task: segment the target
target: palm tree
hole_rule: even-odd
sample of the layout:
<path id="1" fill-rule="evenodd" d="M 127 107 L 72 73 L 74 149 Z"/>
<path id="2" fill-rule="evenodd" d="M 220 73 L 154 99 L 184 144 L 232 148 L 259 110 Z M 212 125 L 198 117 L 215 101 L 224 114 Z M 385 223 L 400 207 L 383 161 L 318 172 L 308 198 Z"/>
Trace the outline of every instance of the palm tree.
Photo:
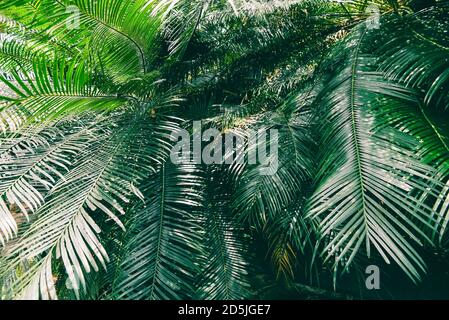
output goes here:
<path id="1" fill-rule="evenodd" d="M 348 1 L 301 0 L 273 1 L 199 0 L 9 0 L 0 4 L 0 79 L 3 84 L 0 99 L 0 299 L 236 299 L 269 297 L 272 288 L 318 292 L 319 282 L 330 277 L 335 289 L 348 277 L 355 280 L 371 263 L 398 271 L 418 285 L 427 274 L 429 253 L 444 257 L 448 250 L 449 194 L 449 90 L 449 1 L 366 0 Z M 170 160 L 173 132 L 191 131 L 195 119 L 224 133 L 242 134 L 243 130 L 277 129 L 279 136 L 279 168 L 273 175 L 261 175 L 261 164 L 235 163 L 231 165 L 173 164 Z"/>

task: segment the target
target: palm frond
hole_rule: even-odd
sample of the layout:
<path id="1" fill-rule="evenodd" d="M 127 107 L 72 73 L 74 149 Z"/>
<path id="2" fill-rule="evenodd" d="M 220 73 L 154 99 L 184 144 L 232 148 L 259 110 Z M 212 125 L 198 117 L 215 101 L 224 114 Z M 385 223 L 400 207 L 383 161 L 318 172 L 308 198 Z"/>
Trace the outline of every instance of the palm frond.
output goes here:
<path id="1" fill-rule="evenodd" d="M 40 122 L 44 125 L 59 118 L 71 113 L 80 113 L 94 110 L 98 111 L 113 110 L 125 104 L 126 99 L 102 93 L 92 83 L 92 72 L 82 61 L 65 62 L 56 60 L 50 63 L 45 60 L 41 60 L 33 64 L 33 75 L 26 72 L 21 73 L 13 72 L 14 80 L 11 81 L 0 75 L 1 80 L 13 91 L 15 96 L 8 98 L 10 101 L 0 109 L 0 123 L 3 132 L 13 132 L 32 123 Z"/>
<path id="2" fill-rule="evenodd" d="M 18 230 L 16 221 L 10 208 L 14 206 L 17 208 L 13 214 L 22 214 L 29 221 L 28 213 L 36 212 L 44 203 L 44 197 L 48 192 L 71 166 L 74 157 L 85 145 L 90 138 L 89 133 L 89 129 L 84 129 L 78 132 L 65 136 L 60 140 L 53 138 L 49 146 L 47 140 L 44 146 L 38 141 L 37 147 L 31 148 L 10 147 L 5 150 L 13 150 L 13 153 L 4 153 L 10 157 L 2 157 L 0 163 L 1 172 L 0 177 L 0 209 L 2 218 L 0 220 L 0 241 L 3 245 L 16 234 Z M 26 144 L 22 143 L 20 145 L 29 147 L 32 141 L 28 140 Z"/>
<path id="3" fill-rule="evenodd" d="M 443 5 L 435 10 L 427 10 L 408 17 L 400 21 L 395 20 L 391 21 L 385 27 L 383 31 L 390 35 L 389 39 L 379 50 L 380 68 L 387 78 L 404 84 L 409 87 L 424 91 L 424 105 L 438 105 L 445 109 L 449 106 L 448 88 L 449 82 L 449 40 L 446 35 L 449 24 L 447 17 L 449 10 L 449 4 Z"/>
<path id="4" fill-rule="evenodd" d="M 287 208 L 292 202 L 296 201 L 296 196 L 302 188 L 301 184 L 310 179 L 313 160 L 312 153 L 313 143 L 308 133 L 310 114 L 305 108 L 296 110 L 288 106 L 295 105 L 295 99 L 290 99 L 279 111 L 273 114 L 268 114 L 257 120 L 254 125 L 249 127 L 259 134 L 256 144 L 251 144 L 247 141 L 247 153 L 259 154 L 258 165 L 236 164 L 234 169 L 237 181 L 235 196 L 232 200 L 234 210 L 239 213 L 240 218 L 249 221 L 252 225 L 262 227 L 266 224 L 268 217 L 273 218 L 279 213 Z M 260 157 L 261 152 L 269 149 L 268 157 L 265 161 Z M 276 155 L 277 144 L 283 146 Z M 261 133 L 266 134 L 266 139 L 262 139 Z M 273 170 L 270 170 L 271 165 Z"/>
<path id="5" fill-rule="evenodd" d="M 77 296 L 79 290 L 86 290 L 85 275 L 92 270 L 99 271 L 99 264 L 106 268 L 108 255 L 98 236 L 100 229 L 96 220 L 95 211 L 100 211 L 110 220 L 124 228 L 123 224 L 116 215 L 125 213 L 124 205 L 129 202 L 131 197 L 141 196 L 137 188 L 139 183 L 153 168 L 154 158 L 150 150 L 143 152 L 134 143 L 150 137 L 157 132 L 157 127 L 145 126 L 146 122 L 140 122 L 125 117 L 122 121 L 128 125 L 119 127 L 104 135 L 79 152 L 79 159 L 72 169 L 55 184 L 45 199 L 45 204 L 36 212 L 37 218 L 17 241 L 7 249 L 7 262 L 1 273 L 7 278 L 9 274 L 12 280 L 11 288 L 6 290 L 7 296 L 27 298 L 39 297 L 44 298 L 56 298 L 54 293 L 55 281 L 49 268 L 52 259 L 62 260 L 70 283 Z M 16 269 L 22 267 L 26 261 L 32 266 L 18 276 L 14 275 Z M 160 127 L 159 135 L 165 132 L 164 126 Z M 32 199 L 28 191 L 27 198 Z M 58 159 L 58 164 L 64 159 Z"/>
<path id="6" fill-rule="evenodd" d="M 175 166 L 168 163 L 162 163 L 158 172 L 147 178 L 144 192 L 148 194 L 144 204 L 140 204 L 130 226 L 133 234 L 126 244 L 127 248 L 126 256 L 121 262 L 121 272 L 111 295 L 116 298 L 138 300 L 182 299 L 192 295 L 194 291 L 193 286 L 199 270 L 194 257 L 200 253 L 201 248 L 199 244 L 202 231 L 195 221 L 194 212 L 199 209 L 201 198 L 200 188 L 203 180 L 197 167 L 193 165 L 183 165 Z"/>
<path id="7" fill-rule="evenodd" d="M 335 270 L 341 265 L 346 271 L 356 255 L 364 248 L 364 255 L 371 256 L 372 246 L 390 264 L 390 259 L 398 264 L 405 273 L 414 281 L 420 279 L 420 275 L 425 269 L 425 263 L 411 243 L 421 244 L 431 241 L 427 235 L 435 229 L 432 208 L 418 200 L 414 192 L 424 192 L 434 183 L 438 183 L 433 169 L 421 163 L 413 154 L 413 146 L 405 139 L 401 138 L 401 133 L 390 130 L 375 133 L 376 120 L 369 103 L 379 96 L 387 96 L 397 98 L 405 98 L 409 96 L 404 88 L 385 82 L 381 75 L 371 72 L 369 67 L 370 59 L 363 51 L 362 42 L 367 31 L 362 26 L 343 42 L 348 58 L 336 76 L 328 84 L 317 101 L 324 109 L 324 118 L 319 128 L 322 134 L 322 160 L 317 178 L 317 189 L 310 202 L 309 217 L 319 222 L 323 237 L 329 237 L 323 253 L 328 260 L 332 258 Z"/>
<path id="8" fill-rule="evenodd" d="M 206 186 L 206 198 L 204 208 L 203 219 L 204 230 L 205 234 L 203 238 L 204 248 L 203 260 L 201 263 L 202 268 L 198 283 L 198 291 L 197 295 L 199 299 L 224 300 L 228 300 L 247 299 L 253 295 L 253 290 L 251 280 L 251 270 L 255 268 L 250 265 L 248 257 L 250 236 L 231 213 L 231 209 L 229 206 L 231 193 L 227 190 L 226 177 L 221 169 L 215 168 L 210 170 L 208 176 L 212 178 Z"/>

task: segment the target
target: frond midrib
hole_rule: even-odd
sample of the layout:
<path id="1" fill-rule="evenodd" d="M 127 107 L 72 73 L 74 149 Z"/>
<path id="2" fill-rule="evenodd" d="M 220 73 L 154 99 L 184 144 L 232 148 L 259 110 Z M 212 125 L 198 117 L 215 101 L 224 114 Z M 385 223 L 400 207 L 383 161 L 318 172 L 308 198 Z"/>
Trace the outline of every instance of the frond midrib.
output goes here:
<path id="1" fill-rule="evenodd" d="M 156 248 L 156 255 L 154 268 L 151 287 L 150 297 L 154 298 L 154 292 L 156 283 L 156 279 L 158 276 L 159 271 L 159 267 L 160 261 L 159 263 L 160 256 L 162 237 L 164 221 L 165 205 L 165 177 L 166 164 L 164 162 L 161 166 L 161 176 L 162 180 L 161 187 L 160 204 L 161 208 L 160 209 L 160 213 L 158 233 L 158 238 Z"/>
<path id="2" fill-rule="evenodd" d="M 362 167 L 362 157 L 360 148 L 359 144 L 358 131 L 356 124 L 356 119 L 357 117 L 355 109 L 356 105 L 356 89 L 357 71 L 358 61 L 360 53 L 361 47 L 362 42 L 366 33 L 366 29 L 364 29 L 361 35 L 355 50 L 354 62 L 353 60 L 351 71 L 351 94 L 350 98 L 351 116 L 352 133 L 353 141 L 355 148 L 355 152 L 357 165 L 358 177 L 360 187 L 362 206 L 364 221 L 365 229 L 368 233 L 368 237 L 366 239 L 367 252 L 369 257 L 369 224 L 367 220 L 368 213 L 367 211 L 366 198 L 364 178 Z"/>

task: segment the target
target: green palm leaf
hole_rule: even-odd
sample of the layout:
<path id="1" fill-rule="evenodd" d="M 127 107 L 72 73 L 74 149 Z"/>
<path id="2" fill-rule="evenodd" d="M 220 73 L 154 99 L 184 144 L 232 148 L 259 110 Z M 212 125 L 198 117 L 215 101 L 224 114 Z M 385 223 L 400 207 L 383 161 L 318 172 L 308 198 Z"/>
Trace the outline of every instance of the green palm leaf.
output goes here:
<path id="1" fill-rule="evenodd" d="M 335 271 L 341 264 L 346 270 L 361 249 L 369 258 L 373 247 L 390 264 L 390 259 L 398 264 L 405 273 L 414 281 L 418 280 L 425 269 L 425 263 L 413 246 L 413 242 L 422 245 L 424 241 L 430 241 L 424 230 L 431 231 L 435 228 L 432 209 L 414 197 L 414 191 L 425 192 L 435 181 L 431 168 L 419 162 L 411 151 L 412 146 L 403 142 L 400 132 L 389 130 L 382 132 L 375 132 L 375 115 L 370 111 L 369 102 L 377 96 L 385 95 L 396 98 L 407 97 L 405 90 L 383 81 L 381 76 L 366 69 L 370 59 L 362 53 L 362 43 L 366 30 L 354 32 L 343 44 L 348 52 L 348 62 L 329 83 L 318 100 L 326 112 L 320 129 L 322 133 L 322 160 L 317 178 L 317 189 L 311 200 L 308 216 L 319 221 L 322 235 L 329 238 L 323 252 L 327 259 L 333 259 Z"/>
<path id="2" fill-rule="evenodd" d="M 93 110 L 97 111 L 112 110 L 124 105 L 127 100 L 101 93 L 92 83 L 92 76 L 88 67 L 82 61 L 67 63 L 58 60 L 50 63 L 45 60 L 41 60 L 33 64 L 33 74 L 35 78 L 25 72 L 21 75 L 17 72 L 13 72 L 14 80 L 10 81 L 0 75 L 0 79 L 15 93 L 16 97 L 10 98 L 11 101 L 0 109 L 0 124 L 2 124 L 3 132 L 13 132 L 32 123 L 40 122 L 45 125 L 56 119 L 61 118 L 71 113 L 80 113 Z M 27 80 L 22 80 L 24 74 Z"/>
<path id="3" fill-rule="evenodd" d="M 439 105 L 444 108 L 448 108 L 449 98 L 447 94 L 447 88 L 449 84 L 449 42 L 445 34 L 449 26 L 449 21 L 445 17 L 449 11 L 449 4 L 442 4 L 438 10 L 424 11 L 413 16 L 407 17 L 406 21 L 401 21 L 399 28 L 396 20 L 388 22 L 383 31 L 391 35 L 389 40 L 379 49 L 380 68 L 387 78 L 396 81 L 425 92 L 424 101 L 426 105 Z M 391 34 L 390 30 L 394 30 Z"/>
<path id="4" fill-rule="evenodd" d="M 14 205 L 18 208 L 15 213 L 22 213 L 28 221 L 29 219 L 28 214 L 37 211 L 44 203 L 44 198 L 48 190 L 52 189 L 58 180 L 63 176 L 63 172 L 68 170 L 72 164 L 73 158 L 85 145 L 90 138 L 88 129 L 84 129 L 78 132 L 68 135 L 57 141 L 52 141 L 51 145 L 41 146 L 30 148 L 15 148 L 13 155 L 8 158 L 4 157 L 0 164 L 1 171 L 0 178 L 0 213 L 2 217 L 0 220 L 0 241 L 3 244 L 17 233 L 17 224 L 9 208 L 10 206 Z M 11 147 L 6 150 L 11 150 Z"/>
<path id="5" fill-rule="evenodd" d="M 195 257 L 200 251 L 199 241 L 202 233 L 194 218 L 193 214 L 200 206 L 201 195 L 198 191 L 203 181 L 197 168 L 193 165 L 185 165 L 175 166 L 165 162 L 156 174 L 148 178 L 145 189 L 148 196 L 144 204 L 140 205 L 130 225 L 133 235 L 126 244 L 127 248 L 126 255 L 121 264 L 121 272 L 112 293 L 113 297 L 124 299 L 140 300 L 181 299 L 192 295 L 195 276 L 198 270 Z"/>
<path id="6" fill-rule="evenodd" d="M 208 172 L 208 176 L 212 177 L 211 181 L 207 184 L 206 197 L 203 216 L 204 222 L 204 230 L 205 234 L 202 241 L 204 244 L 204 257 L 201 263 L 202 269 L 198 284 L 198 298 L 204 299 L 221 300 L 230 300 L 245 299 L 252 296 L 251 279 L 251 270 L 255 268 L 250 266 L 248 257 L 250 236 L 231 214 L 231 209 L 229 208 L 230 192 L 226 188 L 225 180 L 226 176 L 219 168 L 215 168 Z"/>
<path id="7" fill-rule="evenodd" d="M 6 257 L 7 261 L 2 271 L 4 275 L 12 274 L 27 261 L 32 265 L 20 276 L 13 276 L 12 288 L 6 294 L 16 297 L 32 298 L 37 297 L 55 299 L 54 288 L 55 284 L 52 274 L 48 269 L 52 259 L 61 259 L 74 292 L 78 295 L 78 290 L 86 289 L 85 274 L 93 270 L 99 271 L 99 264 L 106 268 L 108 255 L 98 236 L 100 229 L 93 215 L 96 210 L 101 212 L 111 221 L 123 228 L 125 227 L 116 214 L 125 214 L 125 206 L 133 195 L 140 196 L 137 186 L 143 177 L 153 170 L 151 163 L 155 163 L 152 157 L 159 152 L 141 152 L 132 142 L 151 137 L 155 132 L 163 135 L 168 123 L 158 129 L 125 117 L 122 121 L 129 124 L 104 135 L 92 143 L 79 154 L 80 159 L 74 166 L 51 190 L 44 205 L 36 212 L 37 218 L 24 233 L 17 242 L 12 244 Z M 158 143 L 154 143 L 154 148 L 165 149 Z M 28 192 L 27 197 L 31 198 Z"/>

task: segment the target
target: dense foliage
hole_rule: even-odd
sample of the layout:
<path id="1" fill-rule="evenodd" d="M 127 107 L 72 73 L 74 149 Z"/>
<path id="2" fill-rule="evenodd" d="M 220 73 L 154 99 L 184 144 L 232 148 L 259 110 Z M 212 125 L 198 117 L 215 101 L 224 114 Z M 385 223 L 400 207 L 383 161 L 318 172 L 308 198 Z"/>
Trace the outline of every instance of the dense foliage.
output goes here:
<path id="1" fill-rule="evenodd" d="M 3 84 L 0 102 L 0 299 L 201 299 L 373 297 L 365 288 L 365 267 L 374 264 L 382 269 L 382 290 L 376 293 L 384 297 L 403 297 L 406 291 L 424 287 L 430 276 L 449 282 L 449 150 L 449 1 L 365 0 L 343 1 L 303 0 L 0 0 L 0 79 Z M 239 135 L 244 129 L 277 129 L 279 133 L 279 170 L 273 175 L 261 175 L 260 165 L 240 164 L 226 165 L 174 164 L 170 161 L 171 133 L 186 129 L 191 132 L 193 120 L 202 120 L 203 125 Z"/>

